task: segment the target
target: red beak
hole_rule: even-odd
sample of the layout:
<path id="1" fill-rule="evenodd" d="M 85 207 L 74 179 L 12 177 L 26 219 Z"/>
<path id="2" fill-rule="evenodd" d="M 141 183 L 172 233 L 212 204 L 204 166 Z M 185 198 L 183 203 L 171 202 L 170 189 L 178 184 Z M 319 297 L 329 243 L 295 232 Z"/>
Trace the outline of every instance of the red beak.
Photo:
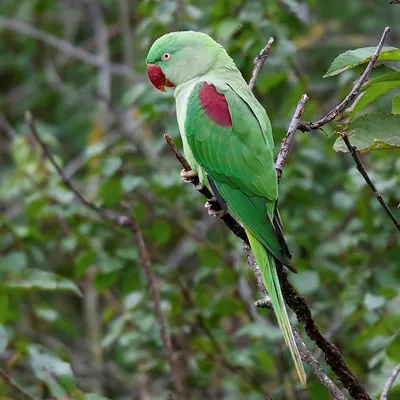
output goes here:
<path id="1" fill-rule="evenodd" d="M 175 87 L 175 86 L 172 82 L 167 79 L 159 66 L 155 64 L 148 64 L 147 67 L 147 71 L 149 79 L 151 82 L 155 87 L 156 88 L 161 91 L 166 91 L 165 86 L 170 87 Z"/>

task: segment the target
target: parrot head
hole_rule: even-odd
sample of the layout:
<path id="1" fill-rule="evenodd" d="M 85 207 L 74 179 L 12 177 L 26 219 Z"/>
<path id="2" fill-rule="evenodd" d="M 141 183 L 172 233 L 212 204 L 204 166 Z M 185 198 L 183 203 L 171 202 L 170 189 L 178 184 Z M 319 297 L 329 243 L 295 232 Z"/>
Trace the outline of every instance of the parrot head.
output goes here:
<path id="1" fill-rule="evenodd" d="M 166 34 L 156 40 L 150 49 L 146 59 L 148 76 L 152 84 L 158 89 L 165 92 L 165 87 L 174 87 L 179 85 L 204 74 L 212 68 L 221 55 L 225 55 L 230 59 L 221 45 L 216 42 L 209 36 L 203 33 L 191 31 L 180 31 Z"/>

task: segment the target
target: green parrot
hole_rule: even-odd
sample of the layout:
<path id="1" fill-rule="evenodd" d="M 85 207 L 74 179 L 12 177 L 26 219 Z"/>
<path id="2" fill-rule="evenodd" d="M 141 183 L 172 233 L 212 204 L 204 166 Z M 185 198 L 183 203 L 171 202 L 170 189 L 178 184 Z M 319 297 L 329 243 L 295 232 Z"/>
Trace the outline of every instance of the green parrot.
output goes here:
<path id="1" fill-rule="evenodd" d="M 174 96 L 176 100 L 177 120 L 183 143 L 184 154 L 192 169 L 196 171 L 202 184 L 206 185 L 223 206 L 241 222 L 247 234 L 286 344 L 289 348 L 302 386 L 306 386 L 306 377 L 301 358 L 294 339 L 279 282 L 276 267 L 277 261 L 291 269 L 291 255 L 283 236 L 281 222 L 277 208 L 278 188 L 277 177 L 274 165 L 273 150 L 274 145 L 271 124 L 265 111 L 255 97 L 232 59 L 223 47 L 206 34 L 192 31 L 169 33 L 156 40 L 150 49 L 146 60 L 149 79 L 158 90 L 165 91 L 165 87 L 175 87 Z"/>

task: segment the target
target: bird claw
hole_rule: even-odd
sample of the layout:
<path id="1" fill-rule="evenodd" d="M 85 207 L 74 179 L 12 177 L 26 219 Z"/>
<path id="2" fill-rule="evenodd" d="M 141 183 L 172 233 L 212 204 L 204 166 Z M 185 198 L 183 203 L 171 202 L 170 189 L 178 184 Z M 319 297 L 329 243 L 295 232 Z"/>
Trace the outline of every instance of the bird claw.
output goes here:
<path id="1" fill-rule="evenodd" d="M 220 218 L 227 214 L 225 213 L 226 212 L 222 209 L 216 197 L 212 197 L 212 198 L 207 200 L 204 207 L 207 208 L 208 214 L 211 216 Z"/>
<path id="2" fill-rule="evenodd" d="M 196 171 L 191 170 L 187 171 L 188 170 L 183 169 L 180 174 L 181 179 L 186 183 L 193 183 L 194 179 L 198 177 L 198 175 Z"/>

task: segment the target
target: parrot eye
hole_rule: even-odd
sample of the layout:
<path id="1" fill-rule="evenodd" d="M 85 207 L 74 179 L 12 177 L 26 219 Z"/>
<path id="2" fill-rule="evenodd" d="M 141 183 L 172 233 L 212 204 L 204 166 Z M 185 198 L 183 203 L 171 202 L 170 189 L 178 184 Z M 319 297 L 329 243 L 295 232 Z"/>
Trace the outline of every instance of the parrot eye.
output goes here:
<path id="1" fill-rule="evenodd" d="M 165 61 L 169 60 L 171 56 L 170 53 L 166 52 L 165 51 L 162 55 L 161 59 L 164 61 Z"/>

